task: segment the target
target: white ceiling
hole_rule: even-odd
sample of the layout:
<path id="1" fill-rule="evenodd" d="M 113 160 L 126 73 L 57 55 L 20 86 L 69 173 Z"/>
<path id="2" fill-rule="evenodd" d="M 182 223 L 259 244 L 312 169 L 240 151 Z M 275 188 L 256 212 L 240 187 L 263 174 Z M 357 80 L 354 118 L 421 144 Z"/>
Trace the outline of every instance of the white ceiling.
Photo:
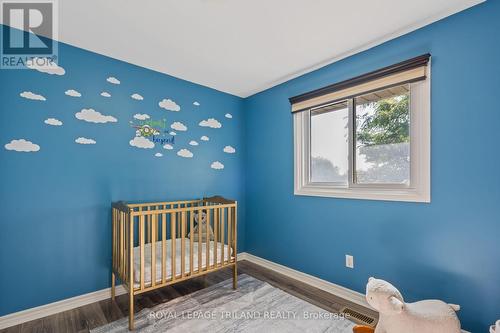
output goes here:
<path id="1" fill-rule="evenodd" d="M 86 0 L 59 0 L 59 40 L 89 50 L 239 96 L 245 97 L 352 54 L 376 45 L 484 1 L 482 0 L 266 0 Z"/>

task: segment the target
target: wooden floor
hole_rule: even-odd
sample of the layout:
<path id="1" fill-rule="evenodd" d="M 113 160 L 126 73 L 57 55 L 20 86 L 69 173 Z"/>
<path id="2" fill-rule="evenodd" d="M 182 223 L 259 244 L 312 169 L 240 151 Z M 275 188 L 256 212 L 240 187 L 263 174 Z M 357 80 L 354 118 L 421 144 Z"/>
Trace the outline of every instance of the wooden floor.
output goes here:
<path id="1" fill-rule="evenodd" d="M 126 316 L 128 312 L 128 295 L 122 295 L 117 297 L 114 302 L 109 299 L 94 303 L 8 328 L 0 331 L 0 333 L 13 333 L 86 332 L 92 329 Z M 348 305 L 357 310 L 376 317 L 377 313 L 349 302 L 343 299 L 306 284 L 244 260 L 238 263 L 238 273 L 250 275 L 320 307 L 331 312 L 337 312 L 343 307 Z M 232 274 L 232 269 L 224 269 L 202 277 L 193 279 L 136 296 L 135 311 L 139 311 L 190 293 L 231 278 Z"/>

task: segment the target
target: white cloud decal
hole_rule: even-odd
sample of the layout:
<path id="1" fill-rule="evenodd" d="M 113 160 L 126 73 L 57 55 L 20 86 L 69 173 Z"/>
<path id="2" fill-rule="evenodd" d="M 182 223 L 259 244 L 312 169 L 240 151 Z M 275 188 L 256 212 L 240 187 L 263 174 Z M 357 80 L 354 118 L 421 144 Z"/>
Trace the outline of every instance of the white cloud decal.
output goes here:
<path id="1" fill-rule="evenodd" d="M 96 144 L 96 142 L 95 140 L 83 137 L 80 137 L 75 140 L 76 143 L 86 145 L 92 144 Z"/>
<path id="2" fill-rule="evenodd" d="M 220 162 L 218 161 L 216 161 L 211 164 L 211 168 L 214 169 L 219 170 L 224 169 L 224 165 Z"/>
<path id="3" fill-rule="evenodd" d="M 64 124 L 59 120 L 54 118 L 53 118 L 49 118 L 44 121 L 45 124 L 55 126 L 60 126 Z"/>
<path id="4" fill-rule="evenodd" d="M 199 126 L 205 127 L 216 128 L 221 128 L 222 126 L 222 124 L 220 122 L 213 118 L 209 118 L 209 119 L 201 121 L 199 124 Z"/>
<path id="5" fill-rule="evenodd" d="M 139 148 L 147 149 L 151 149 L 155 147 L 155 145 L 153 142 L 146 138 L 141 136 L 138 136 L 128 142 L 132 146 Z"/>
<path id="6" fill-rule="evenodd" d="M 231 119 L 233 118 L 232 114 L 228 113 L 226 113 L 225 116 L 226 118 Z"/>
<path id="7" fill-rule="evenodd" d="M 157 157 L 161 157 L 164 155 L 160 153 L 157 153 L 153 156 Z"/>
<path id="8" fill-rule="evenodd" d="M 182 149 L 177 152 L 177 154 L 178 156 L 186 158 L 191 158 L 193 157 L 193 153 L 190 151 L 186 149 Z"/>
<path id="9" fill-rule="evenodd" d="M 179 122 L 174 122 L 171 126 L 172 129 L 179 131 L 187 131 L 187 128 L 183 123 Z"/>
<path id="10" fill-rule="evenodd" d="M 38 71 L 52 75 L 63 75 L 65 74 L 65 70 L 49 59 L 45 58 L 41 58 L 35 57 L 35 58 L 28 60 L 26 65 L 29 69 L 33 69 Z"/>
<path id="11" fill-rule="evenodd" d="M 112 96 L 107 92 L 104 91 L 103 93 L 102 91 L 100 95 L 104 97 L 108 97 L 108 98 Z"/>
<path id="12" fill-rule="evenodd" d="M 117 78 L 113 77 L 108 77 L 107 80 L 107 82 L 114 84 L 118 84 L 116 85 L 120 84 L 120 82 Z"/>
<path id="13" fill-rule="evenodd" d="M 169 99 L 163 99 L 163 100 L 159 102 L 159 106 L 167 110 L 177 112 L 181 110 L 180 106 L 173 101 Z"/>
<path id="14" fill-rule="evenodd" d="M 205 141 L 209 141 L 209 137 L 207 136 L 202 136 L 200 139 L 200 140 Z"/>
<path id="15" fill-rule="evenodd" d="M 176 132 L 172 131 L 171 131 L 168 133 L 172 136 L 176 136 L 178 134 Z"/>
<path id="16" fill-rule="evenodd" d="M 231 146 L 225 146 L 223 150 L 226 153 L 232 154 L 236 152 L 235 148 L 234 148 Z"/>
<path id="17" fill-rule="evenodd" d="M 197 141 L 191 140 L 189 143 L 189 145 L 196 146 L 200 145 L 199 144 Z"/>
<path id="18" fill-rule="evenodd" d="M 72 97 L 80 97 L 82 96 L 80 92 L 79 92 L 75 90 L 71 89 L 66 91 L 65 90 L 65 94 Z"/>
<path id="19" fill-rule="evenodd" d="M 87 122 L 98 123 L 117 122 L 117 120 L 115 117 L 103 115 L 99 112 L 94 110 L 95 109 L 82 109 L 81 111 L 76 113 L 75 116 L 77 119 L 82 120 Z"/>
<path id="20" fill-rule="evenodd" d="M 135 93 L 131 95 L 131 98 L 137 100 L 142 100 L 144 99 L 143 96 L 142 96 L 139 94 Z"/>
<path id="21" fill-rule="evenodd" d="M 30 91 L 25 91 L 21 93 L 20 92 L 20 96 L 27 99 L 33 100 L 46 101 L 46 99 L 44 96 L 37 94 L 34 93 Z"/>
<path id="22" fill-rule="evenodd" d="M 173 146 L 169 144 L 166 144 L 162 147 L 167 150 L 172 150 L 173 148 Z"/>
<path id="23" fill-rule="evenodd" d="M 24 139 L 20 139 L 18 140 L 13 140 L 9 143 L 4 146 L 7 150 L 15 151 L 20 152 L 36 152 L 40 150 L 40 146 Z"/>
<path id="24" fill-rule="evenodd" d="M 140 120 L 145 120 L 150 119 L 150 116 L 147 114 L 136 114 L 132 117 L 135 119 Z"/>
<path id="25" fill-rule="evenodd" d="M 196 106 L 200 106 L 200 103 L 196 101 L 192 103 L 194 104 L 192 105 Z"/>

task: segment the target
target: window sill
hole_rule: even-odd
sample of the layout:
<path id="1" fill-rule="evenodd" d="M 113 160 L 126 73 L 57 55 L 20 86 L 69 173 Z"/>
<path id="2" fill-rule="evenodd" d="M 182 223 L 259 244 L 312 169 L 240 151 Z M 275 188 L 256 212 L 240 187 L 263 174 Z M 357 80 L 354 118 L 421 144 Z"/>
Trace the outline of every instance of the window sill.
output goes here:
<path id="1" fill-rule="evenodd" d="M 294 195 L 326 197 L 339 198 L 354 199 L 377 200 L 390 201 L 415 202 L 430 203 L 430 193 L 419 192 L 415 189 L 392 189 L 370 188 L 343 188 L 323 186 L 313 186 L 310 185 L 299 188 L 295 188 Z"/>

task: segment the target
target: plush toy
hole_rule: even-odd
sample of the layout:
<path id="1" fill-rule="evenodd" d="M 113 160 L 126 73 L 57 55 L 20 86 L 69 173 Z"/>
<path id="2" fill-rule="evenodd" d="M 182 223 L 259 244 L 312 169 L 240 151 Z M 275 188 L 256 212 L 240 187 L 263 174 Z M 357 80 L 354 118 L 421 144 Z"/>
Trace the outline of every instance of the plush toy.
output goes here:
<path id="1" fill-rule="evenodd" d="M 366 298 L 368 303 L 379 312 L 379 321 L 374 333 L 461 333 L 460 324 L 455 312 L 461 308 L 457 305 L 447 304 L 439 300 L 425 300 L 413 303 L 405 303 L 401 294 L 393 285 L 383 280 L 377 279 L 370 277 L 366 289 Z"/>
<path id="2" fill-rule="evenodd" d="M 198 225 L 199 223 L 204 224 L 206 223 L 207 217 L 206 210 L 202 210 L 201 213 L 201 218 L 200 215 L 196 210 L 193 215 L 194 215 L 194 221 L 195 225 Z"/>
<path id="3" fill-rule="evenodd" d="M 495 325 L 491 325 L 490 328 L 490 333 L 500 333 L 500 320 L 497 320 Z"/>
<path id="4" fill-rule="evenodd" d="M 193 240 L 194 242 L 198 242 L 199 230 L 197 229 L 201 228 L 201 240 L 202 242 L 206 242 L 207 238 L 207 215 L 205 210 L 204 209 L 201 213 L 201 217 L 196 211 L 194 214 L 194 221 L 196 226 L 193 229 L 192 234 Z M 211 225 L 208 225 L 209 240 L 214 240 L 214 233 L 212 228 Z M 188 238 L 191 238 L 191 231 L 188 235 Z"/>

